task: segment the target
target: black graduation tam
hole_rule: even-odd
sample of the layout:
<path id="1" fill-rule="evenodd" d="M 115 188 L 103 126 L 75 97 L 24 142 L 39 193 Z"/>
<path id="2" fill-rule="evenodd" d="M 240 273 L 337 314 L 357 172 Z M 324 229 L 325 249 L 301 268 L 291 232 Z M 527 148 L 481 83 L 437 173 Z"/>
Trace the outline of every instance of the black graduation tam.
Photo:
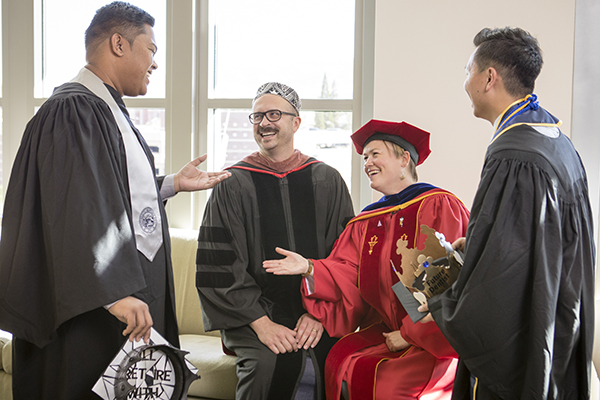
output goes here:
<path id="1" fill-rule="evenodd" d="M 371 140 L 386 140 L 397 144 L 410 153 L 410 156 L 416 166 L 425 161 L 431 152 L 429 144 L 430 133 L 416 127 L 405 122 L 395 122 L 372 119 L 356 131 L 351 137 L 355 146 L 356 150 L 359 154 L 363 154 L 363 149 Z"/>

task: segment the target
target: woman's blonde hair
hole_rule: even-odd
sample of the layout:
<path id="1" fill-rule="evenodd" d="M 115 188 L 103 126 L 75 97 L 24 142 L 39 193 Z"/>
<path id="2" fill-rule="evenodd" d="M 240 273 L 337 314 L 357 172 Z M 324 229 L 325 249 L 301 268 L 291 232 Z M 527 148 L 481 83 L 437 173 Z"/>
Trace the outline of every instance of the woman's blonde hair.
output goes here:
<path id="1" fill-rule="evenodd" d="M 391 148 L 395 156 L 398 158 L 402 157 L 407 151 L 399 145 L 395 143 L 388 141 L 384 140 L 384 143 L 389 149 L 391 144 Z M 411 157 L 409 157 L 408 169 L 411 175 L 412 179 L 416 182 L 418 182 L 418 175 L 416 170 L 416 166 Z"/>

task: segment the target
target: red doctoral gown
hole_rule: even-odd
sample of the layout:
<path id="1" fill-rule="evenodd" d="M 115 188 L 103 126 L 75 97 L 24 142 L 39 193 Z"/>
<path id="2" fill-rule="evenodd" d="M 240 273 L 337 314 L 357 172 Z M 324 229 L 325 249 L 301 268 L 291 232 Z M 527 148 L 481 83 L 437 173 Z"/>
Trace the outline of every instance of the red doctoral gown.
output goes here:
<path id="1" fill-rule="evenodd" d="M 447 191 L 433 187 L 423 193 L 405 198 L 398 204 L 361 213 L 349 223 L 327 259 L 314 260 L 314 290 L 311 294 L 307 286 L 302 284 L 303 300 L 306 310 L 321 321 L 330 336 L 343 337 L 332 349 L 327 359 L 325 374 L 328 400 L 339 399 L 342 379 L 348 383 L 350 400 L 381 399 L 450 399 L 458 357 L 435 323 L 413 323 L 390 287 L 399 281 L 391 266 L 390 259 L 398 269 L 401 264 L 401 255 L 396 255 L 396 242 L 401 238 L 408 241 L 408 247 L 423 249 L 426 237 L 419 229 L 424 224 L 444 234 L 449 242 L 465 235 L 468 222 L 469 212 L 460 200 Z M 399 352 L 389 352 L 382 332 L 398 331 L 411 346 Z M 376 245 L 369 244 L 375 234 L 378 240 Z"/>

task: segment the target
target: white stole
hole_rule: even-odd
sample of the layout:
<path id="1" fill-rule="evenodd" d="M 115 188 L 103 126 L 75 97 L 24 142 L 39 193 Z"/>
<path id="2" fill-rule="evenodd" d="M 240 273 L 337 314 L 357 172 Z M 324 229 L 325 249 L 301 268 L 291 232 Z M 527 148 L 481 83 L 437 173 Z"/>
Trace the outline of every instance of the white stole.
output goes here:
<path id="1" fill-rule="evenodd" d="M 126 153 L 128 177 L 132 211 L 132 220 L 134 228 L 137 249 L 151 262 L 162 244 L 162 228 L 158 197 L 154 172 L 141 144 L 132 129 L 127 119 L 104 84 L 102 80 L 92 72 L 84 67 L 71 82 L 78 82 L 84 86 L 107 103 L 116 121 L 122 137 Z"/>

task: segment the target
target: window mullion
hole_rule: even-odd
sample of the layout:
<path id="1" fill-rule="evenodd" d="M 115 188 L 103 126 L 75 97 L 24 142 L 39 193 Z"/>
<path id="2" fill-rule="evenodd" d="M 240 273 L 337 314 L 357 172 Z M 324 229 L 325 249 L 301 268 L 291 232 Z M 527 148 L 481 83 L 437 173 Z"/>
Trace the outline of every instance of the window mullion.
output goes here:
<path id="1" fill-rule="evenodd" d="M 197 154 L 201 155 L 208 152 L 208 135 L 207 131 L 208 123 L 208 107 L 209 47 L 209 37 L 208 33 L 209 25 L 209 0 L 195 0 L 195 39 L 194 47 L 195 51 L 194 66 L 194 83 L 193 120 L 193 132 L 194 144 L 193 148 L 197 150 Z M 199 227 L 208 195 L 207 191 L 194 193 L 193 198 L 194 210 L 192 218 L 195 227 Z"/>
<path id="2" fill-rule="evenodd" d="M 354 111 L 355 101 L 351 99 L 302 99 L 302 111 Z M 252 99 L 228 99 L 220 98 L 218 99 L 207 99 L 208 109 L 228 108 L 235 109 L 250 109 L 252 106 Z"/>
<path id="3" fill-rule="evenodd" d="M 2 176 L 5 188 L 8 181 L 14 159 L 21 141 L 21 137 L 25 126 L 34 113 L 33 85 L 34 71 L 34 17 L 34 0 L 23 0 L 21 1 L 2 1 L 2 8 L 3 72 L 3 121 Z"/>
<path id="4" fill-rule="evenodd" d="M 193 146 L 192 129 L 193 111 L 191 106 L 193 97 L 193 37 L 189 34 L 193 29 L 193 0 L 167 0 L 167 20 L 166 40 L 167 44 L 166 73 L 166 97 L 165 102 L 166 118 L 166 141 L 165 168 L 167 173 L 174 173 L 194 157 Z M 168 209 L 170 225 L 177 228 L 196 228 L 192 220 L 192 195 L 188 193 L 182 193 L 168 201 Z M 161 104 L 153 99 L 141 99 L 129 99 L 137 104 Z"/>

